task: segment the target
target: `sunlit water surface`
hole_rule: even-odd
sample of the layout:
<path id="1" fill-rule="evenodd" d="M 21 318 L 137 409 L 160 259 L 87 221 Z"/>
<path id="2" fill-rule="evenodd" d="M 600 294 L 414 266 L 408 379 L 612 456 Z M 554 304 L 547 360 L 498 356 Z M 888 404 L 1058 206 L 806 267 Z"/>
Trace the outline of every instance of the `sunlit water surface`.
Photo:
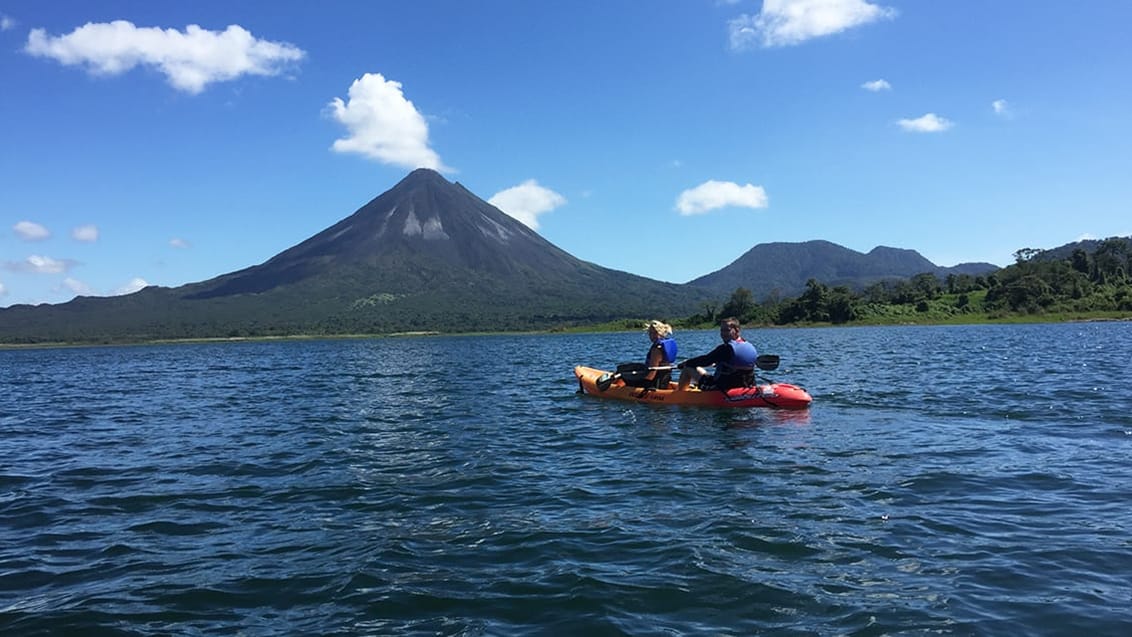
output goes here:
<path id="1" fill-rule="evenodd" d="M 575 394 L 574 363 L 605 367 L 644 356 L 644 334 L 477 336 L 0 351 L 0 635 L 276 635 L 765 634 L 802 635 L 1132 635 L 1132 462 L 1132 323 L 1058 325 L 750 330 L 745 334 L 765 353 L 781 354 L 783 367 L 771 377 L 806 387 L 816 399 L 809 412 L 696 409 L 605 401 Z M 704 353 L 718 342 L 715 332 L 677 333 L 683 355 Z"/>

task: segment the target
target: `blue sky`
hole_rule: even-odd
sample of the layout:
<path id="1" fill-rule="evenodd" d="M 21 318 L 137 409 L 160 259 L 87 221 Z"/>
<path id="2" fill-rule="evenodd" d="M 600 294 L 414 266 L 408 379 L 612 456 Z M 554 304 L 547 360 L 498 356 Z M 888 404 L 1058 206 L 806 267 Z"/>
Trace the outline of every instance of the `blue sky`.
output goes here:
<path id="1" fill-rule="evenodd" d="M 1024 0 L 943 0 L 588 1 L 556 3 L 515 0 L 391 2 L 0 1 L 0 305 L 64 302 L 79 294 L 111 296 L 149 285 L 178 286 L 260 263 L 350 214 L 419 166 L 432 167 L 505 210 L 580 259 L 658 279 L 681 283 L 725 266 L 757 243 L 824 239 L 864 252 L 878 245 L 914 249 L 941 266 L 977 260 L 1007 265 L 1020 247 L 1050 248 L 1082 238 L 1132 235 L 1132 38 L 1132 1 L 1105 0 L 1071 3 Z"/>

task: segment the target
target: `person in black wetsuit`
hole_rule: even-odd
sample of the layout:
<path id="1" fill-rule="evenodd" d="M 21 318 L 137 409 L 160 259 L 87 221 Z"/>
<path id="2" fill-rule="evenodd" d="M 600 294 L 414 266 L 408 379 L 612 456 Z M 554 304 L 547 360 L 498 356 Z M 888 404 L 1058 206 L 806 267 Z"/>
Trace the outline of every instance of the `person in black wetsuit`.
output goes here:
<path id="1" fill-rule="evenodd" d="M 757 352 L 754 346 L 741 338 L 739 321 L 733 317 L 720 321 L 720 335 L 723 343 L 707 354 L 686 360 L 677 366 L 681 371 L 678 389 L 685 390 L 695 381 L 701 389 L 716 389 L 724 391 L 732 388 L 753 386 L 755 382 L 754 371 Z M 715 365 L 715 374 L 709 374 L 705 367 Z"/>

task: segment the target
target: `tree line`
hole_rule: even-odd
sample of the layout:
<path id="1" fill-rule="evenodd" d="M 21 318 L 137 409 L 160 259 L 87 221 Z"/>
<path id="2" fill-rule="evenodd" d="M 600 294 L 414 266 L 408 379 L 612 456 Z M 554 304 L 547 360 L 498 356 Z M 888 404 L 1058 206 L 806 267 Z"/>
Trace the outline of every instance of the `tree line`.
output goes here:
<path id="1" fill-rule="evenodd" d="M 990 319 L 1028 315 L 1132 313 L 1132 243 L 1128 238 L 1113 237 L 1100 242 L 1092 253 L 1078 247 L 1065 257 L 1058 257 L 1053 252 L 1029 248 L 1021 249 L 1014 253 L 1016 263 L 986 275 L 949 274 L 943 279 L 932 273 L 921 273 L 909 279 L 881 280 L 859 290 L 841 285 L 832 287 L 814 279 L 808 280 L 803 292 L 795 298 L 781 298 L 773 292 L 758 303 L 749 289 L 739 287 L 722 303 L 705 303 L 702 311 L 686 320 L 687 325 L 713 324 L 720 318 L 734 316 L 746 323 L 780 325 L 818 323 L 843 324 L 858 322 L 870 323 L 960 320 L 980 315 Z"/>

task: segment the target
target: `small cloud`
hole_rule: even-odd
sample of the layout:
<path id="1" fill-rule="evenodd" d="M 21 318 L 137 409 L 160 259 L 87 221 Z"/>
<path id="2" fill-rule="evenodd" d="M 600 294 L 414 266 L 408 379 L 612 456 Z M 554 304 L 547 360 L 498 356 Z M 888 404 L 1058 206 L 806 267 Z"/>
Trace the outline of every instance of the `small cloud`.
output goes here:
<path id="1" fill-rule="evenodd" d="M 745 207 L 755 209 L 766 208 L 769 204 L 764 188 L 748 184 L 741 186 L 733 182 L 723 182 L 710 180 L 694 188 L 683 192 L 677 198 L 676 207 L 680 214 L 685 216 L 701 214 L 723 207 Z"/>
<path id="2" fill-rule="evenodd" d="M 86 284 L 69 276 L 62 281 L 62 287 L 67 289 L 75 295 L 84 296 L 93 296 L 97 294 Z"/>
<path id="3" fill-rule="evenodd" d="M 169 245 L 174 248 L 181 249 L 186 249 L 190 247 L 190 243 L 182 238 L 173 238 L 169 240 Z"/>
<path id="4" fill-rule="evenodd" d="M 438 155 L 429 146 L 429 132 L 427 122 L 411 101 L 404 97 L 401 83 L 385 79 L 380 73 L 368 73 L 353 82 L 348 92 L 348 99 L 335 98 L 328 106 L 328 114 L 347 129 L 348 136 L 333 141 L 333 150 L 342 153 L 357 153 L 383 163 L 411 169 L 424 167 L 444 172 L 452 170 L 443 165 Z"/>
<path id="5" fill-rule="evenodd" d="M 904 130 L 910 132 L 920 132 L 924 133 L 941 132 L 945 131 L 951 128 L 955 124 L 945 118 L 940 117 L 931 112 L 915 119 L 901 119 L 896 123 Z"/>
<path id="6" fill-rule="evenodd" d="M 12 228 L 20 238 L 26 241 L 38 241 L 46 239 L 50 237 L 50 232 L 43 226 L 37 223 L 25 220 L 16 223 Z"/>
<path id="7" fill-rule="evenodd" d="M 86 225 L 73 228 L 71 234 L 72 238 L 78 241 L 88 243 L 92 243 L 97 241 L 99 237 L 99 229 L 94 225 Z"/>
<path id="8" fill-rule="evenodd" d="M 1076 238 L 1073 242 L 1078 242 L 1092 240 L 1096 240 L 1096 236 L 1090 233 L 1083 233 Z"/>
<path id="9" fill-rule="evenodd" d="M 995 114 L 1004 117 L 1009 117 L 1013 114 L 1007 101 L 1003 99 L 997 99 L 992 102 L 991 106 Z"/>
<path id="10" fill-rule="evenodd" d="M 880 79 L 872 81 L 866 82 L 861 85 L 861 88 L 873 92 L 877 92 L 891 90 L 891 86 L 890 83 L 883 79 Z"/>
<path id="11" fill-rule="evenodd" d="M 78 264 L 74 261 L 69 259 L 56 260 L 49 257 L 38 255 L 30 255 L 26 260 L 17 262 L 5 262 L 4 269 L 15 272 L 27 272 L 45 274 L 52 274 L 65 273 Z"/>
<path id="12" fill-rule="evenodd" d="M 550 211 L 567 203 L 566 199 L 558 193 L 539 185 L 536 180 L 531 179 L 517 186 L 500 191 L 491 197 L 487 202 L 534 230 L 538 230 L 538 216 Z"/>
<path id="13" fill-rule="evenodd" d="M 135 277 L 125 284 L 116 289 L 110 296 L 120 296 L 134 293 L 143 289 L 150 284 L 144 279 L 139 277 Z"/>
<path id="14" fill-rule="evenodd" d="M 0 282 L 0 297 L 6 296 L 8 294 L 8 290 L 2 282 Z"/>
<path id="15" fill-rule="evenodd" d="M 13 29 L 18 24 L 15 20 L 9 16 L 0 13 L 0 31 L 7 31 Z"/>
<path id="16" fill-rule="evenodd" d="M 237 25 L 230 25 L 223 32 L 206 30 L 197 25 L 188 25 L 184 31 L 151 27 L 138 27 L 129 21 L 119 20 L 108 23 L 88 23 L 66 35 L 51 36 L 43 29 L 33 29 L 30 33 L 24 51 L 31 55 L 52 59 L 65 65 L 83 67 L 92 75 L 119 75 L 139 66 L 153 67 L 166 76 L 168 83 L 176 89 L 192 94 L 199 94 L 211 83 L 232 80 L 244 75 L 277 76 L 306 56 L 304 51 L 290 44 L 257 39 L 247 30 Z"/>
<path id="17" fill-rule="evenodd" d="M 742 15 L 729 22 L 730 48 L 737 51 L 746 50 L 758 47 L 767 48 L 796 45 L 815 38 L 827 36 L 884 19 L 894 18 L 898 13 L 895 9 L 874 4 L 864 0 L 764 0 L 760 13 L 756 15 Z"/>

